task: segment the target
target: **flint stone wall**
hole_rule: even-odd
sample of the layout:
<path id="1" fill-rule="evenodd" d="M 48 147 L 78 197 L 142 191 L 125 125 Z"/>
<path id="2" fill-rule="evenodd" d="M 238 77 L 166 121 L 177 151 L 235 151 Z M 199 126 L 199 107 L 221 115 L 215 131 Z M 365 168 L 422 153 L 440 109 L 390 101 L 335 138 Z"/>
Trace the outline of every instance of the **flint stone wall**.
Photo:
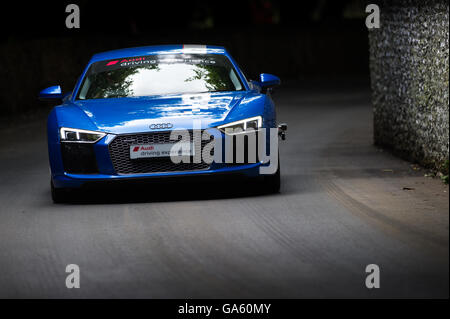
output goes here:
<path id="1" fill-rule="evenodd" d="M 385 1 L 380 4 L 380 28 L 369 30 L 371 87 L 374 112 L 374 139 L 376 144 L 392 149 L 397 154 L 407 159 L 438 170 L 444 170 L 449 154 L 449 5 L 447 1 Z"/>

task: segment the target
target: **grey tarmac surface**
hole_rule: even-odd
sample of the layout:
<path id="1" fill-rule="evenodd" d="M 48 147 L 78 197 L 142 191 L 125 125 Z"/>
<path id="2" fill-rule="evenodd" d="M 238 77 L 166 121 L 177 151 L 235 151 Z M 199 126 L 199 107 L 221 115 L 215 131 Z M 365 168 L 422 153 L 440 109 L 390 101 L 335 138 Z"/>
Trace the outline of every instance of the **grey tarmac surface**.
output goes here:
<path id="1" fill-rule="evenodd" d="M 274 96 L 278 109 L 278 121 L 289 123 L 288 138 L 281 146 L 282 189 L 280 194 L 268 195 L 253 190 L 255 185 L 250 182 L 177 184 L 90 190 L 76 195 L 74 202 L 54 205 L 50 199 L 48 161 L 45 132 L 45 116 L 0 128 L 0 298 L 305 298 L 351 297 L 372 298 L 395 297 L 449 297 L 449 291 L 449 202 L 448 187 L 436 179 L 424 177 L 425 171 L 374 146 L 372 142 L 372 114 L 369 89 L 355 82 L 351 86 L 287 85 L 279 89 Z M 381 271 L 381 288 L 369 290 L 365 285 L 367 264 L 377 264 Z M 78 264 L 81 271 L 81 289 L 66 289 L 67 264 Z"/>

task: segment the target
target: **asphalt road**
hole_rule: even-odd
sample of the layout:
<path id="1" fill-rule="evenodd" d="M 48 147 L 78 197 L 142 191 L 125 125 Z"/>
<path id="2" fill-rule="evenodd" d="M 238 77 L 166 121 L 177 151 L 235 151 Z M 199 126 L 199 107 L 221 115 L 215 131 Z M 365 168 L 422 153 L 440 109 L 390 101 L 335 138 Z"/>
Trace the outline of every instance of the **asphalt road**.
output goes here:
<path id="1" fill-rule="evenodd" d="M 73 203 L 55 205 L 50 198 L 48 162 L 45 135 L 45 118 L 0 128 L 0 297 L 76 298 L 81 297 L 110 298 L 130 297 L 149 298 L 239 298 L 366 297 L 449 297 L 449 205 L 448 188 L 437 179 L 424 177 L 424 171 L 372 145 L 372 119 L 369 90 L 357 83 L 341 87 L 316 85 L 284 86 L 274 97 L 278 107 L 279 120 L 289 123 L 288 138 L 281 148 L 282 189 L 279 195 L 266 195 L 253 191 L 253 185 L 246 183 L 221 184 L 216 183 L 184 184 L 120 190 L 116 189 L 79 194 Z M 380 268 L 381 288 L 369 290 L 365 285 L 365 266 L 376 263 Z M 81 274 L 80 289 L 66 289 L 67 264 L 79 264 Z"/>

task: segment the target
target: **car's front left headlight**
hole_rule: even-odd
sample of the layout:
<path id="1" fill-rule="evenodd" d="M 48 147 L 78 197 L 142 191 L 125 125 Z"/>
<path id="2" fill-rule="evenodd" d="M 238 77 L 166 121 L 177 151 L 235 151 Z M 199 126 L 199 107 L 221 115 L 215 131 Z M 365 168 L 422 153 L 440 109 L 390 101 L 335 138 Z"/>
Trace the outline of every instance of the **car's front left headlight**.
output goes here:
<path id="1" fill-rule="evenodd" d="M 61 127 L 60 130 L 60 137 L 62 142 L 67 142 L 90 143 L 95 143 L 105 136 L 106 134 L 107 133 L 92 131 L 77 129 Z"/>
<path id="2" fill-rule="evenodd" d="M 255 131 L 262 127 L 262 119 L 261 115 L 256 117 L 248 118 L 243 120 L 232 122 L 216 127 L 220 130 L 225 133 L 229 135 L 233 135 L 241 133 L 246 133 L 251 130 Z"/>

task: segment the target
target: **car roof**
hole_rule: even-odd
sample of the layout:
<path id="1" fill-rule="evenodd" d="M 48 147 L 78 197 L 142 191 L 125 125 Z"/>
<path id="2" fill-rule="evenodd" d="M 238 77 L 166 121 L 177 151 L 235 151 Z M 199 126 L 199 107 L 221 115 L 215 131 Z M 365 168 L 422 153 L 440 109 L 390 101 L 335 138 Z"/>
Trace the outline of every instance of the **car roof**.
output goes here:
<path id="1" fill-rule="evenodd" d="M 158 54 L 179 54 L 186 53 L 209 54 L 226 54 L 226 49 L 220 46 L 200 45 L 183 45 L 169 45 L 147 46 L 128 48 L 103 52 L 94 55 L 91 59 L 90 63 L 106 60 L 120 58 Z"/>

